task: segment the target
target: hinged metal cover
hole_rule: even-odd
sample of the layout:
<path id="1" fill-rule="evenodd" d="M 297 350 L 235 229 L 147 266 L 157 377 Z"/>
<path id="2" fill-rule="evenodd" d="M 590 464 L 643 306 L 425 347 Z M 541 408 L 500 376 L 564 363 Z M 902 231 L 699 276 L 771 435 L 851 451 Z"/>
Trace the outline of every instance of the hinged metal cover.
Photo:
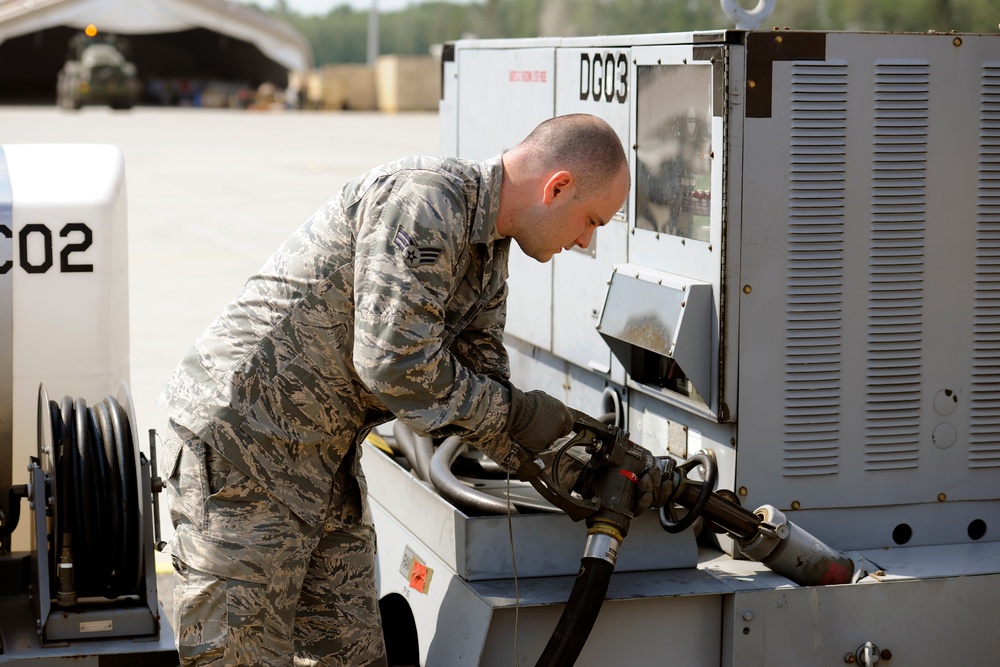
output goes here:
<path id="1" fill-rule="evenodd" d="M 712 377 L 711 343 L 712 339 L 712 286 L 708 284 L 630 264 L 616 266 L 610 282 L 598 330 L 616 357 L 627 368 L 632 367 L 632 351 L 635 347 L 675 360 L 699 395 L 711 401 Z"/>

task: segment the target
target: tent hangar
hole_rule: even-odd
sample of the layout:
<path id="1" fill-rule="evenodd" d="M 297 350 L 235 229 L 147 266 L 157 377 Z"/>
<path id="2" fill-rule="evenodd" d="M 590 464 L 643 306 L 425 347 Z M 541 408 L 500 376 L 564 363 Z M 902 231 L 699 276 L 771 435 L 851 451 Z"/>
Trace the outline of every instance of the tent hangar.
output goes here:
<path id="1" fill-rule="evenodd" d="M 66 59 L 68 42 L 92 23 L 103 33 L 118 34 L 128 40 L 129 59 L 136 64 L 140 78 L 147 86 L 154 81 L 183 87 L 198 82 L 225 82 L 255 88 L 266 81 L 281 88 L 287 85 L 289 71 L 307 71 L 313 65 L 310 43 L 293 27 L 256 9 L 228 0 L 0 0 L 0 102 L 54 102 L 57 76 Z"/>

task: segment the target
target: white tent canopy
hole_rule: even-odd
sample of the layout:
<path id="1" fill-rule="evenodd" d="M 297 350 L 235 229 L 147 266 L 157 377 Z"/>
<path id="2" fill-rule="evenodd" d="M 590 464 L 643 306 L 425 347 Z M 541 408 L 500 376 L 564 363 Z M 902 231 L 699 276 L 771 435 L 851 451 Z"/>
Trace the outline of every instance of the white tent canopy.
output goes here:
<path id="1" fill-rule="evenodd" d="M 290 26 L 249 7 L 227 0 L 0 0 L 0 43 L 12 38 L 58 26 L 66 26 L 82 29 L 93 23 L 100 31 L 129 35 L 169 33 L 196 28 L 203 28 L 253 44 L 267 57 L 291 71 L 303 71 L 312 67 L 312 53 L 307 40 Z"/>

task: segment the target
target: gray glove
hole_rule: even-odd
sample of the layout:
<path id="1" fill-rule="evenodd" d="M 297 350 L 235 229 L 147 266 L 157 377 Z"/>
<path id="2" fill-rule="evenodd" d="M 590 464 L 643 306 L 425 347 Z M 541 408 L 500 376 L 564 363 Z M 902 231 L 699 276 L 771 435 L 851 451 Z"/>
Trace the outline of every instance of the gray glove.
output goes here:
<path id="1" fill-rule="evenodd" d="M 635 516 L 639 516 L 652 508 L 660 508 L 667 502 L 673 490 L 673 485 L 670 477 L 664 478 L 659 465 L 655 465 L 639 479 L 639 496 L 636 502 Z"/>
<path id="2" fill-rule="evenodd" d="M 511 436 L 519 445 L 533 454 L 540 452 L 548 447 L 556 440 L 568 434 L 573 428 L 574 420 L 571 413 L 562 402 L 539 390 L 533 390 L 525 393 L 508 383 L 511 396 L 511 407 L 507 424 L 507 430 Z"/>

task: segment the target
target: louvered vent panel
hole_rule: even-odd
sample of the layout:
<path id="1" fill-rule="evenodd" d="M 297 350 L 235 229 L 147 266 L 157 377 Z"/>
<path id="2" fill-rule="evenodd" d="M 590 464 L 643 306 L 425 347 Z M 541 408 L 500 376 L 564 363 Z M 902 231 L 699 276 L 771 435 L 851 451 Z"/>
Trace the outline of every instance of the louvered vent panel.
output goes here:
<path id="1" fill-rule="evenodd" d="M 971 401 L 969 468 L 1000 467 L 1000 62 L 986 64 L 982 71 L 980 103 L 980 148 L 977 193 L 977 223 L 973 336 L 973 363 Z"/>
<path id="2" fill-rule="evenodd" d="M 790 181 L 787 268 L 787 306 L 785 324 L 785 397 L 783 474 L 789 476 L 837 474 L 841 402 L 840 386 L 846 161 L 847 69 L 844 63 L 826 62 L 822 63 L 797 63 L 792 65 Z"/>
<path id="3" fill-rule="evenodd" d="M 882 61 L 876 65 L 874 113 L 869 284 L 869 317 L 866 374 L 865 467 L 868 471 L 916 468 L 919 464 L 919 427 L 923 341 L 922 328 L 926 210 L 926 177 L 929 83 L 929 65 L 922 61 Z"/>

